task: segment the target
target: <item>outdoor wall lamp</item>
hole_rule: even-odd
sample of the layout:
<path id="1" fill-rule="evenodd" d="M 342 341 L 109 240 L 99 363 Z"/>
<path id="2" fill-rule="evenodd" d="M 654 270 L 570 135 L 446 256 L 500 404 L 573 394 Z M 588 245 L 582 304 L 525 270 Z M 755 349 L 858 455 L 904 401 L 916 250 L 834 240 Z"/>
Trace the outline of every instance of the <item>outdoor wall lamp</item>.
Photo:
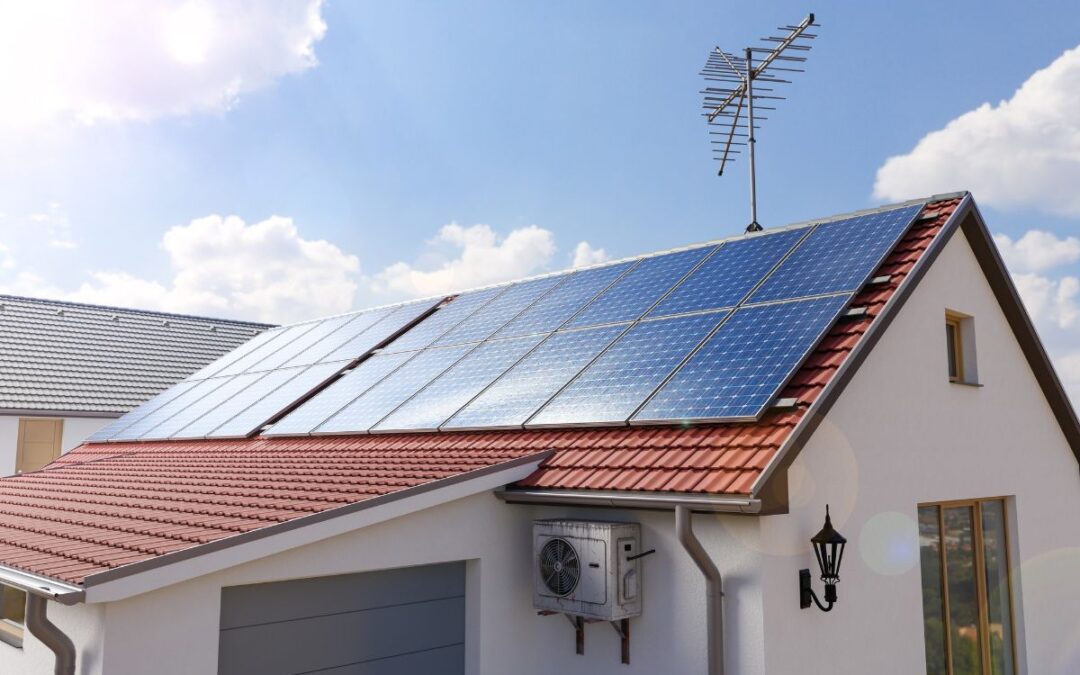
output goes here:
<path id="1" fill-rule="evenodd" d="M 827 605 L 822 605 L 812 588 L 810 569 L 803 569 L 799 571 L 800 599 L 800 607 L 804 609 L 809 608 L 812 602 L 825 612 L 831 611 L 837 599 L 836 585 L 839 581 L 839 571 L 846 541 L 833 527 L 827 504 L 825 522 L 824 526 L 811 540 L 821 572 L 821 579 L 825 586 L 825 601 Z"/>

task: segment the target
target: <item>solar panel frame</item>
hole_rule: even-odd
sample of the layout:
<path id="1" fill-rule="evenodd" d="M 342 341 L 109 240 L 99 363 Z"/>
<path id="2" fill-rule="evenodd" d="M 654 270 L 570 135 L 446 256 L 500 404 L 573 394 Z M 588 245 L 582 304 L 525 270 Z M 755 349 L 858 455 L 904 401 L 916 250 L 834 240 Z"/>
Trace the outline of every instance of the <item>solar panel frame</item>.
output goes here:
<path id="1" fill-rule="evenodd" d="M 473 345 L 457 345 L 446 347 L 424 349 L 314 429 L 311 435 L 336 434 L 365 434 L 391 412 L 473 349 Z"/>
<path id="2" fill-rule="evenodd" d="M 382 351 L 389 353 L 419 350 L 430 346 L 438 339 L 505 292 L 511 286 L 505 285 L 463 293 L 444 303 L 424 321 L 417 324 L 384 347 Z"/>
<path id="3" fill-rule="evenodd" d="M 742 238 L 725 242 L 682 281 L 645 316 L 656 318 L 687 313 L 733 308 L 742 303 L 799 245 L 813 229 L 812 227 L 749 235 Z"/>
<path id="4" fill-rule="evenodd" d="M 909 229 L 924 205 L 918 204 L 861 214 L 818 224 L 800 244 L 764 281 L 748 298 L 747 303 L 779 302 L 798 298 L 857 291 L 862 288 Z M 829 276 L 815 273 L 827 264 L 830 271 Z"/>
<path id="5" fill-rule="evenodd" d="M 302 356 L 305 352 L 343 328 L 355 318 L 348 315 L 337 315 L 318 321 L 315 326 L 291 342 L 265 357 L 260 361 L 249 368 L 247 372 L 264 372 L 285 367 L 286 363 L 294 358 Z"/>
<path id="6" fill-rule="evenodd" d="M 639 407 L 732 312 L 722 310 L 642 321 L 634 324 L 526 421 L 524 428 L 578 427 L 583 426 L 624 426 Z M 632 378 L 643 375 L 647 378 L 635 383 Z M 601 405 L 609 407 L 602 415 L 598 410 Z"/>
<path id="7" fill-rule="evenodd" d="M 523 281 L 515 284 L 433 342 L 432 346 L 444 346 L 474 342 L 485 340 L 549 293 L 556 292 L 559 286 L 572 275 L 562 274 Z"/>
<path id="8" fill-rule="evenodd" d="M 640 259 L 576 271 L 552 293 L 545 296 L 511 321 L 494 334 L 496 338 L 519 337 L 527 335 L 553 332 L 563 325 L 595 298 L 638 264 Z"/>
<path id="9" fill-rule="evenodd" d="M 262 372 L 260 378 L 232 396 L 226 401 L 201 415 L 170 435 L 170 439 L 197 439 L 204 438 L 211 432 L 257 401 L 266 392 L 268 387 L 282 386 L 298 374 L 304 367 L 291 367 Z"/>
<path id="10" fill-rule="evenodd" d="M 622 324 L 612 324 L 560 331 L 550 335 L 534 349 L 466 404 L 439 427 L 442 431 L 521 429 L 524 423 L 633 324 L 627 322 Z M 479 416 L 488 421 L 481 423 L 475 420 Z"/>
<path id="11" fill-rule="evenodd" d="M 659 425 L 756 421 L 802 366 L 847 307 L 855 294 L 846 293 L 740 307 L 679 366 L 630 417 L 630 425 Z M 745 377 L 738 379 L 740 389 L 755 388 L 760 403 L 739 406 L 739 414 L 710 415 L 700 414 L 681 416 L 659 414 L 654 411 L 664 400 L 675 396 L 684 379 L 696 377 L 700 381 L 708 381 L 709 394 L 715 398 L 725 391 L 716 384 L 724 379 L 723 368 L 730 370 L 744 370 L 751 368 L 760 371 L 770 367 L 775 376 L 761 384 Z M 811 324 L 796 341 L 802 344 L 801 350 L 790 350 L 793 355 L 784 365 L 771 366 L 767 359 L 776 358 L 777 348 L 771 348 L 771 354 L 751 357 L 741 354 L 737 355 L 739 365 L 725 366 L 727 362 L 734 363 L 735 359 L 710 358 L 713 351 L 721 349 L 729 341 L 759 352 L 767 348 L 768 339 L 738 332 L 744 324 L 754 322 L 755 314 L 815 312 L 807 321 Z M 759 319 L 757 324 L 763 328 L 778 323 Z M 781 323 L 790 334 L 792 323 Z M 706 361 L 703 367 L 696 366 L 697 358 Z M 691 409 L 684 404 L 681 409 Z"/>
<path id="12" fill-rule="evenodd" d="M 117 434 L 170 402 L 181 395 L 201 381 L 188 379 L 175 384 L 122 416 L 114 420 L 88 437 L 87 442 L 108 442 Z"/>
<path id="13" fill-rule="evenodd" d="M 130 441 L 137 440 L 145 433 L 209 393 L 229 380 L 233 376 L 222 376 L 201 380 L 191 380 L 193 385 L 169 401 L 113 435 L 110 440 L 123 441 Z"/>
<path id="14" fill-rule="evenodd" d="M 318 363 L 304 367 L 298 367 L 299 372 L 281 386 L 275 389 L 206 434 L 204 438 L 217 439 L 226 439 L 247 438 L 265 426 L 305 401 L 329 381 L 335 377 L 348 362 Z"/>
<path id="15" fill-rule="evenodd" d="M 544 335 L 527 336 L 487 341 L 479 345 L 448 368 L 371 428 L 371 433 L 382 433 L 406 431 L 435 431 L 458 410 L 519 361 L 543 340 Z"/>
<path id="16" fill-rule="evenodd" d="M 333 362 L 343 360 L 355 360 L 384 345 L 391 342 L 424 321 L 443 299 L 422 300 L 402 305 L 393 310 L 390 314 L 350 340 L 321 358 L 318 362 Z"/>
<path id="17" fill-rule="evenodd" d="M 248 370 L 270 355 L 289 344 L 318 325 L 320 321 L 309 321 L 288 326 L 274 339 L 249 352 L 244 356 L 234 361 L 216 373 L 214 377 L 237 375 Z"/>
<path id="18" fill-rule="evenodd" d="M 263 434 L 267 436 L 285 436 L 308 435 L 316 428 L 339 412 L 418 353 L 416 352 L 402 352 L 393 354 L 376 354 L 369 358 L 287 414 Z"/>
<path id="19" fill-rule="evenodd" d="M 392 313 L 396 308 L 386 307 L 352 314 L 351 319 L 338 329 L 281 364 L 280 367 L 286 368 L 317 363 L 332 352 L 368 331 Z"/>
<path id="20" fill-rule="evenodd" d="M 190 403 L 139 436 L 139 440 L 163 440 L 171 438 L 174 433 L 182 429 L 217 407 L 225 405 L 233 397 L 265 376 L 267 372 L 246 372 L 230 377 L 218 387 L 206 393 L 197 400 Z"/>
<path id="21" fill-rule="evenodd" d="M 643 258 L 641 262 L 613 283 L 564 324 L 564 328 L 576 328 L 633 321 L 642 317 L 661 301 L 721 247 L 714 244 L 708 244 Z"/>
<path id="22" fill-rule="evenodd" d="M 194 380 L 207 379 L 215 375 L 221 370 L 279 335 L 285 331 L 284 326 L 264 331 L 254 336 L 249 340 L 192 374 L 185 379 Z"/>

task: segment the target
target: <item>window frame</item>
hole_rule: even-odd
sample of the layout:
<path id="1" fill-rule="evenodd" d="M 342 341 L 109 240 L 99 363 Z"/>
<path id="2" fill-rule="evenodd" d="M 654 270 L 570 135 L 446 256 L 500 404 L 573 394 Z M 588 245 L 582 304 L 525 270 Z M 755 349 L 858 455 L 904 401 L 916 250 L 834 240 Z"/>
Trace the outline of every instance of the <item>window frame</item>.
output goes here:
<path id="1" fill-rule="evenodd" d="M 955 368 L 955 374 L 948 371 L 949 381 L 953 383 L 965 383 L 965 377 L 963 339 L 963 326 L 964 318 L 952 312 L 946 312 L 945 321 L 947 344 L 947 354 Z M 951 328 L 951 340 L 949 339 Z"/>
<path id="2" fill-rule="evenodd" d="M 991 675 L 989 611 L 989 597 L 987 592 L 985 550 L 982 505 L 993 502 L 1000 503 L 1002 511 L 1002 525 L 1004 536 L 1004 567 L 1006 571 L 1006 587 L 1008 591 L 1008 607 L 1010 626 L 1010 650 L 1013 673 L 1020 674 L 1017 641 L 1016 603 L 1014 594 L 1015 586 L 1012 567 L 1013 545 L 1010 500 L 1007 496 L 923 502 L 917 504 L 916 513 L 925 508 L 936 508 L 938 529 L 942 544 L 939 548 L 939 562 L 946 664 L 947 675 L 953 675 L 953 654 L 948 572 L 944 542 L 945 530 L 945 508 L 970 508 L 972 513 L 972 529 L 974 553 L 975 576 L 979 606 L 979 627 L 981 660 L 984 675 Z"/>

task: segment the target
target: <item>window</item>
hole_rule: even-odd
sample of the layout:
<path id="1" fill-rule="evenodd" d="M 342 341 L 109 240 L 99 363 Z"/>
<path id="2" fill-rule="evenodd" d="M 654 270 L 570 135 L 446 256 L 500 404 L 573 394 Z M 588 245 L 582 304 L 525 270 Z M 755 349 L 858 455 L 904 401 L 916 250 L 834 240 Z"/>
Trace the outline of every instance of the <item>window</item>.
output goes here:
<path id="1" fill-rule="evenodd" d="M 60 456 L 63 431 L 63 419 L 33 418 L 20 418 L 19 423 L 16 468 L 17 473 L 31 472 L 39 470 Z"/>
<path id="2" fill-rule="evenodd" d="M 26 592 L 7 586 L 0 585 L 0 640 L 18 647 L 22 647 L 23 631 L 25 619 Z"/>
<path id="3" fill-rule="evenodd" d="M 922 580 L 926 669 L 927 675 L 1016 675 L 1012 601 L 1005 500 L 990 499 L 923 505 L 918 510 Z"/>
<path id="4" fill-rule="evenodd" d="M 950 382 L 964 384 L 976 384 L 978 380 L 975 356 L 974 321 L 972 317 L 947 310 L 945 318 L 945 330 L 948 376 Z"/>

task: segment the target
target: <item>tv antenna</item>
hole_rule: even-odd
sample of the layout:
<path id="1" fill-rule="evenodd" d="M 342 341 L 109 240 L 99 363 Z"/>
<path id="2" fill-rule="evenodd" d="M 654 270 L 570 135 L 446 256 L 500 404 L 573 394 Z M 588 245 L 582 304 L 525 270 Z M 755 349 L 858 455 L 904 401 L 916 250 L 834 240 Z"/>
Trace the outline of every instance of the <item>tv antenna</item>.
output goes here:
<path id="1" fill-rule="evenodd" d="M 702 91 L 704 114 L 709 124 L 722 129 L 709 134 L 722 137 L 711 141 L 720 164 L 718 174 L 722 176 L 727 165 L 743 152 L 736 147 L 747 147 L 750 177 L 751 222 L 746 229 L 747 233 L 763 230 L 757 219 L 757 203 L 755 149 L 757 123 L 769 118 L 755 115 L 755 110 L 776 110 L 773 106 L 757 105 L 758 101 L 785 100 L 783 96 L 776 95 L 777 86 L 790 83 L 789 73 L 805 72 L 796 65 L 806 62 L 806 56 L 791 55 L 785 52 L 808 52 L 812 46 L 799 40 L 812 40 L 818 36 L 806 32 L 809 28 L 818 26 L 812 12 L 798 25 L 780 26 L 778 30 L 787 31 L 786 35 L 761 38 L 772 47 L 746 47 L 742 57 L 714 47 L 701 73 L 707 82 L 723 83 L 708 86 Z M 760 87 L 755 84 L 760 82 L 770 86 Z"/>

